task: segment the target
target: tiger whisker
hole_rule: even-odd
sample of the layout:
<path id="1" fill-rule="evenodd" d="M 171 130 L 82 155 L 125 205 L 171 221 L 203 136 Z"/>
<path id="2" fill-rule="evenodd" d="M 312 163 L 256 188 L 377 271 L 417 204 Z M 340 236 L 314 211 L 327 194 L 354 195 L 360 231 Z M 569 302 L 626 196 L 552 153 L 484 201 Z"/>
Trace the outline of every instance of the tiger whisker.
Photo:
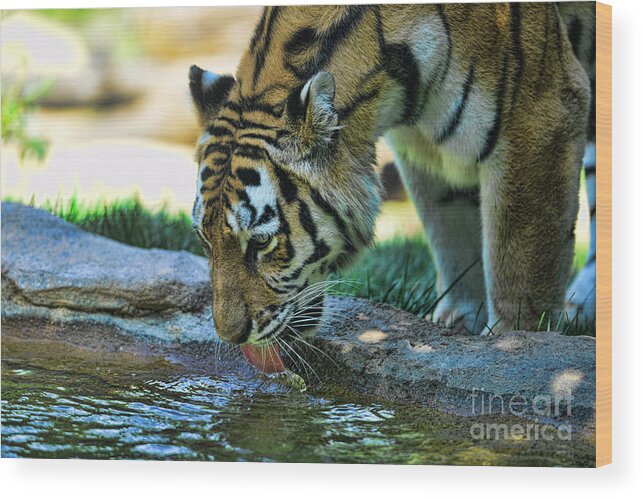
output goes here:
<path id="1" fill-rule="evenodd" d="M 355 327 L 361 327 L 353 318 L 347 316 L 327 314 L 320 318 L 317 314 L 311 315 L 304 314 L 293 318 L 290 322 L 290 324 L 294 324 L 307 323 L 314 321 L 321 325 L 340 322 L 349 324 Z"/>
<path id="2" fill-rule="evenodd" d="M 317 379 L 321 382 L 321 380 L 314 369 L 312 367 L 309 363 L 294 350 L 291 346 L 286 343 L 288 342 L 286 342 L 281 343 L 288 348 L 301 360 L 304 365 L 308 367 Z M 287 325 L 288 328 L 295 334 L 297 334 L 296 331 L 289 326 Z"/>
<path id="3" fill-rule="evenodd" d="M 338 319 L 343 320 L 349 322 L 354 325 L 358 324 L 353 317 L 344 313 L 333 311 L 320 309 L 316 310 L 304 310 L 292 316 L 292 319 L 309 318 L 316 318 L 317 320 L 328 319 Z M 323 316 L 319 318 L 318 314 L 319 310 L 323 310 Z"/>
<path id="4" fill-rule="evenodd" d="M 320 292 L 323 288 L 324 292 L 328 289 L 334 286 L 344 283 L 348 283 L 348 281 L 340 280 L 334 280 L 330 281 L 321 281 L 308 286 L 287 301 L 295 302 L 299 300 L 302 296 L 306 296 L 313 292 Z"/>
<path id="5" fill-rule="evenodd" d="M 284 350 L 284 352 L 291 361 L 295 367 L 299 368 L 299 366 L 297 362 L 288 351 Z M 283 347 L 286 347 L 285 341 L 279 338 L 275 339 L 279 345 Z"/>
<path id="6" fill-rule="evenodd" d="M 334 361 L 335 360 L 331 357 L 325 352 L 318 347 L 309 342 L 305 340 L 302 336 L 295 333 L 295 338 L 294 336 L 295 341 L 298 341 L 302 343 L 306 346 L 320 353 L 326 357 L 336 366 L 338 366 L 338 364 Z"/>
<path id="7" fill-rule="evenodd" d="M 308 377 L 308 370 L 306 366 L 302 364 L 300 357 L 298 362 L 288 351 L 288 350 L 293 353 L 296 353 L 287 343 L 284 339 L 280 338 L 276 338 L 277 344 L 281 346 L 284 352 L 293 363 L 294 366 L 299 369 L 302 369 Z"/>

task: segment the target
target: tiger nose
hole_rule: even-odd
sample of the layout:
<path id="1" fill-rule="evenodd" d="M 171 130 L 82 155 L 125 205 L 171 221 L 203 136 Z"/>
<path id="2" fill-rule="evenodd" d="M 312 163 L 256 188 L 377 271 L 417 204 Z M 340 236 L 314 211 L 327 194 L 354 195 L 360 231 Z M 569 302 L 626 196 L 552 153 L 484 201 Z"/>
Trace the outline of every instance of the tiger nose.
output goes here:
<path id="1" fill-rule="evenodd" d="M 236 319 L 233 314 L 224 314 L 217 322 L 216 326 L 219 337 L 224 341 L 234 344 L 243 344 L 248 340 L 252 327 L 252 320 L 248 317 L 246 321 Z"/>

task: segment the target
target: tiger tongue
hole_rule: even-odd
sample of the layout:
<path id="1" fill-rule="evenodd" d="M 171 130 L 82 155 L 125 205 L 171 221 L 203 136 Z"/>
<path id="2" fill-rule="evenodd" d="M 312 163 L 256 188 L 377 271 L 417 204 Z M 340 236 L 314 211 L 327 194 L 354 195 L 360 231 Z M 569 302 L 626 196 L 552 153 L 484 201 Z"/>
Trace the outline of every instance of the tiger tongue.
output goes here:
<path id="1" fill-rule="evenodd" d="M 258 369 L 266 373 L 277 373 L 285 371 L 286 369 L 282 359 L 280 349 L 275 343 L 267 346 L 258 346 L 249 344 L 245 344 L 240 347 L 244 356 L 249 363 Z"/>

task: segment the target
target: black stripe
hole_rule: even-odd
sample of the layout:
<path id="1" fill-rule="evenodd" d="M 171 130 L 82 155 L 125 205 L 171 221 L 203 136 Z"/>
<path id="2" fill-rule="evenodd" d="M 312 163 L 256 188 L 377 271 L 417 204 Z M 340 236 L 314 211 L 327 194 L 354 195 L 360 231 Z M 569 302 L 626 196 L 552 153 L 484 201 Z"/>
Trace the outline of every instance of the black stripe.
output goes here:
<path id="1" fill-rule="evenodd" d="M 238 189 L 235 191 L 239 200 L 243 202 L 245 207 L 249 210 L 251 215 L 250 220 L 248 226 L 252 226 L 256 218 L 257 214 L 257 208 L 252 205 L 248 195 L 246 191 L 242 189 Z"/>
<path id="2" fill-rule="evenodd" d="M 249 129 L 254 128 L 264 130 L 274 130 L 275 128 L 271 126 L 264 124 L 244 119 L 236 122 L 236 126 L 241 129 Z"/>
<path id="3" fill-rule="evenodd" d="M 343 238 L 345 252 L 354 253 L 356 249 L 350 237 L 346 223 L 332 205 L 325 200 L 317 190 L 311 188 L 311 198 L 320 208 L 334 219 L 335 224 L 341 233 Z"/>
<path id="4" fill-rule="evenodd" d="M 250 204 L 250 200 L 248 194 L 242 189 L 236 189 L 235 191 L 240 201 L 242 201 L 248 204 Z"/>
<path id="5" fill-rule="evenodd" d="M 560 20 L 560 13 L 556 4 L 552 4 L 555 11 L 556 26 L 555 30 L 556 36 L 556 44 L 559 62 L 562 64 L 564 58 L 564 54 L 562 38 L 562 26 Z"/>
<path id="6" fill-rule="evenodd" d="M 496 108 L 494 117 L 494 121 L 485 138 L 485 145 L 478 157 L 478 162 L 482 162 L 485 161 L 494 149 L 499 138 L 501 127 L 501 123 L 504 106 L 504 102 L 506 90 L 508 55 L 506 54 L 503 61 L 500 78 L 497 88 L 496 95 Z"/>
<path id="7" fill-rule="evenodd" d="M 220 138 L 223 137 L 231 136 L 233 132 L 233 131 L 225 127 L 221 126 L 218 126 L 212 125 L 207 128 L 207 131 L 211 136 Z"/>
<path id="8" fill-rule="evenodd" d="M 225 156 L 221 157 L 208 158 L 208 160 L 213 166 L 217 166 L 222 168 L 226 168 L 229 167 L 230 158 L 229 154 Z"/>
<path id="9" fill-rule="evenodd" d="M 261 182 L 259 173 L 255 169 L 249 168 L 245 168 L 241 167 L 236 169 L 235 174 L 244 185 L 249 186 L 259 186 Z"/>
<path id="10" fill-rule="evenodd" d="M 230 152 L 230 148 L 228 146 L 216 143 L 210 143 L 206 148 L 203 157 L 205 159 L 212 154 L 219 153 L 229 157 Z"/>
<path id="11" fill-rule="evenodd" d="M 595 176 L 596 174 L 596 166 L 594 165 L 588 166 L 590 165 L 586 166 L 585 165 L 584 169 L 586 177 L 589 176 Z"/>
<path id="12" fill-rule="evenodd" d="M 458 106 L 452 116 L 451 116 L 447 125 L 438 135 L 435 139 L 438 144 L 446 140 L 454 134 L 461 120 L 463 112 L 466 106 L 472 85 L 475 71 L 475 67 L 472 63 L 460 96 L 460 101 Z"/>
<path id="13" fill-rule="evenodd" d="M 381 16 L 381 7 L 378 5 L 374 5 L 374 10 L 376 22 L 376 29 L 378 37 L 378 43 L 379 47 L 380 59 L 381 59 L 386 44 Z"/>
<path id="14" fill-rule="evenodd" d="M 221 106 L 225 109 L 228 109 L 232 111 L 237 114 L 241 114 L 243 110 L 241 105 L 233 101 L 227 101 Z"/>
<path id="15" fill-rule="evenodd" d="M 265 103 L 250 101 L 245 101 L 243 104 L 243 112 L 261 112 L 269 115 L 274 118 L 281 118 L 283 111 L 283 106 L 273 106 Z"/>
<path id="16" fill-rule="evenodd" d="M 315 242 L 314 252 L 305 260 L 303 267 L 307 266 L 320 260 L 329 254 L 331 249 L 323 240 L 319 240 Z"/>
<path id="17" fill-rule="evenodd" d="M 549 47 L 550 29 L 550 8 L 546 8 L 544 13 L 545 17 L 543 25 L 544 25 L 544 40 L 543 47 L 540 59 L 539 68 L 539 75 L 537 85 L 537 90 L 540 94 L 543 88 L 545 72 L 546 63 L 546 59 L 548 54 Z"/>
<path id="18" fill-rule="evenodd" d="M 351 32 L 356 25 L 361 21 L 363 16 L 367 12 L 369 7 L 365 6 L 347 6 L 343 17 L 340 22 L 333 26 L 328 35 L 323 38 L 318 59 L 318 67 L 325 67 L 330 60 L 339 43 L 345 39 Z"/>
<path id="19" fill-rule="evenodd" d="M 288 237 L 291 233 L 290 226 L 284 215 L 283 210 L 278 200 L 277 203 L 277 213 L 280 220 L 280 232 Z"/>
<path id="20" fill-rule="evenodd" d="M 254 53 L 257 43 L 264 30 L 266 22 L 266 16 L 268 8 L 264 7 L 260 20 L 255 29 L 253 37 L 250 44 L 251 52 Z"/>
<path id="21" fill-rule="evenodd" d="M 307 92 L 304 101 L 301 100 L 301 93 L 306 84 L 305 83 L 295 87 L 290 93 L 286 101 L 286 108 L 287 116 L 294 120 L 302 120 L 305 118 L 308 107 L 310 95 L 310 91 Z"/>
<path id="22" fill-rule="evenodd" d="M 290 226 L 284 214 L 279 202 L 277 202 L 277 208 L 278 216 L 280 220 L 280 232 L 285 238 L 286 258 L 283 262 L 287 264 L 293 259 L 295 255 L 295 251 L 290 238 L 291 232 Z"/>
<path id="23" fill-rule="evenodd" d="M 291 202 L 295 200 L 297 196 L 298 192 L 297 187 L 292 181 L 287 171 L 275 164 L 274 167 L 274 171 L 277 177 L 282 195 L 286 202 Z"/>
<path id="24" fill-rule="evenodd" d="M 420 88 L 420 74 L 418 66 L 410 48 L 407 44 L 390 44 L 385 47 L 383 64 L 390 77 L 397 80 L 404 88 L 406 93 L 405 106 L 402 117 L 403 122 L 409 123 L 413 121 L 415 113 L 417 98 Z"/>
<path id="25" fill-rule="evenodd" d="M 270 283 L 264 279 L 264 281 L 267 287 L 272 291 L 277 294 L 285 294 L 286 292 L 286 290 L 279 287 L 274 286 Z"/>
<path id="26" fill-rule="evenodd" d="M 284 45 L 284 51 L 286 56 L 289 57 L 296 56 L 310 49 L 317 41 L 317 32 L 315 28 L 311 26 L 305 26 L 305 27 L 298 29 L 289 39 Z"/>
<path id="27" fill-rule="evenodd" d="M 350 34 L 354 27 L 358 24 L 369 7 L 365 6 L 346 6 L 340 19 L 323 35 L 315 34 L 315 43 L 316 49 L 310 58 L 306 61 L 290 62 L 287 57 L 285 63 L 286 68 L 301 80 L 307 80 L 315 74 L 319 68 L 326 67 L 333 55 L 338 45 Z"/>
<path id="28" fill-rule="evenodd" d="M 338 117 L 340 122 L 346 119 L 362 104 L 378 96 L 380 92 L 380 89 L 375 89 L 368 92 L 358 95 L 354 97 L 344 106 L 337 111 Z"/>
<path id="29" fill-rule="evenodd" d="M 258 102 L 265 97 L 265 95 L 276 90 L 289 90 L 291 86 L 283 83 L 273 83 L 264 88 L 258 93 L 252 94 L 244 98 L 250 102 Z"/>
<path id="30" fill-rule="evenodd" d="M 234 76 L 226 75 L 218 77 L 213 84 L 207 87 L 203 87 L 202 76 L 206 72 L 197 66 L 190 67 L 190 90 L 194 101 L 201 113 L 207 113 L 211 118 L 225 100 L 235 82 Z"/>
<path id="31" fill-rule="evenodd" d="M 512 96 L 511 104 L 512 110 L 520 88 L 525 66 L 524 55 L 521 42 L 521 7 L 520 3 L 515 2 L 510 4 L 511 20 L 510 29 L 512 36 L 512 52 L 515 60 L 516 66 L 513 82 L 514 86 Z"/>
<path id="32" fill-rule="evenodd" d="M 206 209 L 210 209 L 209 208 L 220 200 L 218 197 L 212 197 L 210 198 L 205 200 L 204 203 Z M 214 213 L 212 213 L 212 218 L 214 218 Z M 230 209 L 230 206 L 225 206 L 229 209 Z"/>
<path id="33" fill-rule="evenodd" d="M 479 189 L 468 189 L 466 190 L 450 190 L 446 192 L 438 199 L 438 203 L 443 205 L 450 204 L 456 201 L 464 201 L 476 206 L 480 205 Z"/>
<path id="34" fill-rule="evenodd" d="M 210 178 L 215 175 L 215 171 L 208 167 L 206 167 L 202 169 L 200 179 L 201 177 L 201 182 L 204 183 Z"/>
<path id="35" fill-rule="evenodd" d="M 255 56 L 255 65 L 252 84 L 253 88 L 254 88 L 258 80 L 258 78 L 264 66 L 266 57 L 270 48 L 274 25 L 278 18 L 281 12 L 281 8 L 277 6 L 271 8 L 268 19 L 262 46 L 257 52 Z"/>
<path id="36" fill-rule="evenodd" d="M 206 186 L 205 183 L 201 188 L 201 193 L 207 193 L 205 192 L 215 191 L 219 188 L 226 178 L 225 175 L 218 174 L 216 179 L 212 182 L 210 186 Z"/>
<path id="37" fill-rule="evenodd" d="M 235 127 L 236 128 L 238 128 L 240 123 L 239 120 L 227 117 L 228 116 L 219 116 L 215 119 L 222 121 L 231 125 Z"/>
<path id="38" fill-rule="evenodd" d="M 274 138 L 270 136 L 262 134 L 256 133 L 246 133 L 238 136 L 240 142 L 242 139 L 254 139 L 263 141 L 271 145 L 276 146 L 277 144 Z"/>
<path id="39" fill-rule="evenodd" d="M 232 206 L 228 195 L 224 193 L 222 193 L 220 197 L 223 203 L 225 208 L 229 210 L 232 210 Z"/>
<path id="40" fill-rule="evenodd" d="M 238 144 L 234 150 L 234 155 L 244 157 L 253 160 L 260 161 L 264 159 L 264 153 L 263 149 L 253 145 L 249 144 Z"/>
<path id="41" fill-rule="evenodd" d="M 568 37 L 571 43 L 573 51 L 576 57 L 579 58 L 580 54 L 580 44 L 582 33 L 582 23 L 578 17 L 573 17 L 567 25 L 567 31 Z"/>
<path id="42" fill-rule="evenodd" d="M 299 200 L 299 219 L 301 224 L 303 228 L 310 236 L 314 243 L 317 239 L 317 228 L 314 222 L 309 209 L 305 202 Z"/>
<path id="43" fill-rule="evenodd" d="M 442 71 L 440 79 L 440 84 L 444 81 L 448 73 L 450 67 L 452 56 L 452 42 L 450 28 L 444 12 L 444 6 L 440 4 L 437 5 L 438 12 L 446 34 L 447 38 L 447 54 L 446 63 Z"/>
<path id="44" fill-rule="evenodd" d="M 306 265 L 306 261 L 300 266 L 298 267 L 290 273 L 288 274 L 283 275 L 280 279 L 281 282 L 286 283 L 298 279 Z"/>
<path id="45" fill-rule="evenodd" d="M 257 221 L 256 225 L 260 225 L 265 224 L 273 219 L 275 215 L 275 213 L 272 207 L 271 206 L 266 204 L 264 207 L 262 214 Z"/>

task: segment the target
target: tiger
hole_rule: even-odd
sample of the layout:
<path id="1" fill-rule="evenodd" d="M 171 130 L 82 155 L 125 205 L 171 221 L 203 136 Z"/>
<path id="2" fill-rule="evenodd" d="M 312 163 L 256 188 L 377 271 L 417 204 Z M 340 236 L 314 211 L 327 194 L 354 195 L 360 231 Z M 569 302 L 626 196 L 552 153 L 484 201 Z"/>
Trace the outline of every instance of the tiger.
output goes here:
<path id="1" fill-rule="evenodd" d="M 593 103 L 593 4 L 505 3 L 487 4 L 362 5 L 265 7 L 235 75 L 219 75 L 194 65 L 189 69 L 189 87 L 201 131 L 194 154 L 198 169 L 193 225 L 210 263 L 215 333 L 226 343 L 259 347 L 314 333 L 323 324 L 326 308 L 323 290 L 330 276 L 348 267 L 374 240 L 375 225 L 382 201 L 382 187 L 375 167 L 377 141 L 382 137 L 394 153 L 396 165 L 423 224 L 437 271 L 437 291 L 442 297 L 433 319 L 448 324 L 454 333 L 490 334 L 516 329 L 537 330 L 545 317 L 554 317 L 567 307 L 590 313 L 586 286 L 591 283 L 591 265 L 583 270 L 572 302 L 566 293 L 572 270 L 581 173 Z"/>

